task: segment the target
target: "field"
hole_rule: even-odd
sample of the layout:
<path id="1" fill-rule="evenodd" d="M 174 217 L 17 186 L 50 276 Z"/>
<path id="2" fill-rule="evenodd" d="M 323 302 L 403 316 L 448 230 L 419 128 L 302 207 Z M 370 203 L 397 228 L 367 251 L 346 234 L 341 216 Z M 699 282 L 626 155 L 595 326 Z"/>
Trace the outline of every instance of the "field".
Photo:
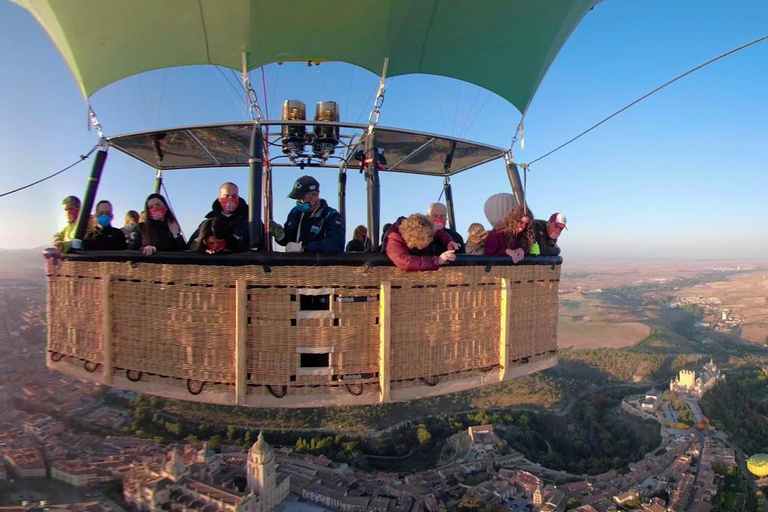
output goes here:
<path id="1" fill-rule="evenodd" d="M 558 348 L 586 349 L 595 348 L 620 348 L 633 346 L 647 337 L 651 331 L 650 326 L 637 322 L 608 323 L 590 322 L 575 322 L 561 319 L 558 323 Z"/>
<path id="2" fill-rule="evenodd" d="M 743 318 L 743 323 L 741 329 L 741 337 L 746 340 L 758 343 L 768 343 L 768 271 L 733 275 L 722 281 L 702 284 L 678 291 L 674 295 L 679 298 L 717 298 L 720 302 L 717 309 Z"/>

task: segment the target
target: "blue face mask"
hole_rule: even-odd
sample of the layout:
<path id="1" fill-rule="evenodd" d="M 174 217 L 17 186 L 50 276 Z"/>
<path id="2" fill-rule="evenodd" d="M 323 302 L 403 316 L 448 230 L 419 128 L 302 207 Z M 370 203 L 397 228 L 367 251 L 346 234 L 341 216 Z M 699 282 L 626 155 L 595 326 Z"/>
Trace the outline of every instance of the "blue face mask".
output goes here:
<path id="1" fill-rule="evenodd" d="M 103 214 L 99 214 L 96 218 L 98 224 L 103 227 L 107 227 L 111 225 L 111 216 L 105 213 L 101 213 Z"/>
<path id="2" fill-rule="evenodd" d="M 300 212 L 304 213 L 309 211 L 311 206 L 309 202 L 304 203 L 299 201 L 296 201 L 296 209 Z"/>

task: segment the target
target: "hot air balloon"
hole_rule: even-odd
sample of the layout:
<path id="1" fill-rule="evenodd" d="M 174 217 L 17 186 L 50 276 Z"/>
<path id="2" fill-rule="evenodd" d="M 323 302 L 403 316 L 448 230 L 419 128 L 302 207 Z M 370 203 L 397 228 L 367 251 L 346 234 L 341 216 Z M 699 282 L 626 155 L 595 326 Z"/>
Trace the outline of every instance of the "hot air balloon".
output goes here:
<path id="1" fill-rule="evenodd" d="M 305 106 L 288 99 L 279 120 L 262 119 L 256 102 L 252 102 L 252 121 L 176 127 L 103 137 L 92 168 L 74 240 L 82 240 L 109 149 L 116 149 L 147 164 L 161 180 L 163 170 L 248 166 L 251 252 L 214 258 L 192 253 L 159 253 L 149 257 L 133 252 L 83 252 L 76 249 L 47 260 L 48 290 L 48 366 L 88 380 L 150 394 L 210 403 L 263 407 L 299 407 L 381 403 L 460 391 L 514 378 L 556 365 L 558 288 L 561 257 L 530 257 L 515 266 L 507 257 L 464 256 L 435 272 L 401 273 L 380 253 L 376 236 L 370 252 L 353 254 L 288 254 L 272 252 L 268 224 L 272 214 L 272 169 L 281 165 L 338 169 L 340 211 L 344 216 L 347 169 L 361 169 L 367 185 L 367 233 L 380 233 L 379 174 L 391 172 L 431 175 L 443 180 L 452 229 L 455 223 L 449 177 L 495 159 L 505 164 L 515 199 L 523 199 L 519 173 L 509 150 L 447 136 L 377 125 L 384 78 L 413 73 L 447 76 L 475 84 L 501 96 L 524 113 L 547 70 L 565 41 L 596 1 L 477 0 L 381 0 L 373 2 L 295 0 L 289 6 L 308 26 L 286 26 L 288 5 L 262 0 L 15 0 L 28 10 L 51 37 L 85 96 L 126 77 L 149 70 L 195 64 L 212 64 L 242 71 L 246 90 L 248 71 L 267 63 L 344 61 L 382 75 L 378 99 L 367 125 L 339 120 L 337 105 L 331 101 L 316 105 L 314 120 L 307 119 Z M 264 127 L 275 128 L 266 143 L 282 147 L 282 153 L 266 161 Z"/>
<path id="2" fill-rule="evenodd" d="M 754 475 L 761 478 L 768 476 L 768 454 L 762 453 L 758 453 L 747 459 L 747 467 L 750 472 Z"/>

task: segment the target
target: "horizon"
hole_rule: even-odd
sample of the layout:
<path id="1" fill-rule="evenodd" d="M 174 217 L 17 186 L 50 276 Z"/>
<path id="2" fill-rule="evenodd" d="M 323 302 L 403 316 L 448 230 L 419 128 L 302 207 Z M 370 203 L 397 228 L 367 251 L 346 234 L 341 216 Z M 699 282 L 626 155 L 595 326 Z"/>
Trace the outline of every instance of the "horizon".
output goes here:
<path id="1" fill-rule="evenodd" d="M 768 70 L 756 64 L 768 59 L 768 41 L 724 58 L 663 90 L 530 168 L 527 198 L 539 219 L 561 210 L 570 222 L 561 243 L 566 261 L 591 257 L 607 250 L 619 258 L 673 257 L 699 259 L 768 258 L 768 237 L 756 237 L 752 226 L 768 216 L 764 193 L 768 188 L 766 130 L 762 120 L 768 117 Z M 525 122 L 525 149 L 515 145 L 515 160 L 527 163 L 660 84 L 702 62 L 763 35 L 768 4 L 754 0 L 723 9 L 718 2 L 698 2 L 695 8 L 656 1 L 630 5 L 604 0 L 585 16 L 549 69 L 531 103 Z M 86 109 L 74 79 L 44 32 L 21 6 L 0 0 L 0 66 L 9 71 L 0 86 L 0 146 L 8 168 L 24 172 L 0 172 L 0 194 L 68 166 L 95 143 L 96 135 L 85 129 Z M 169 126 L 243 120 L 242 98 L 235 97 L 230 71 L 209 66 L 188 66 L 148 72 L 121 80 L 94 94 L 90 99 L 107 135 Z M 448 78 L 409 74 L 389 80 L 380 124 L 442 134 L 507 147 L 521 116 L 512 106 L 486 90 Z M 264 66 L 267 100 L 263 100 L 260 72 L 250 72 L 264 111 L 275 118 L 283 99 L 297 98 L 309 105 L 320 99 L 337 100 L 344 121 L 357 122 L 366 119 L 379 78 L 367 71 L 342 63 L 325 63 L 310 68 L 298 62 Z M 0 213 L 11 220 L 32 201 L 40 201 L 31 223 L 6 222 L 0 228 L 0 245 L 8 249 L 44 246 L 61 223 L 60 200 L 67 195 L 83 196 L 91 160 L 58 177 L 0 200 Z M 186 233 L 191 234 L 207 211 L 221 181 L 232 181 L 247 190 L 246 168 L 165 172 L 164 179 L 175 211 Z M 154 170 L 111 150 L 96 198 L 112 201 L 118 227 L 126 209 L 139 209 L 153 182 Z M 502 163 L 498 161 L 453 177 L 458 232 L 465 236 L 469 223 L 479 221 L 488 226 L 482 209 L 487 196 L 511 190 Z M 441 194 L 442 180 L 421 176 L 391 176 L 382 176 L 382 223 L 415 211 L 421 212 Z M 349 174 L 347 240 L 358 223 L 365 224 L 364 185 L 355 172 Z M 294 179 L 305 172 L 298 169 L 275 169 L 275 220 L 282 221 L 293 204 L 284 196 Z M 321 183 L 321 195 L 335 207 L 335 171 L 312 170 Z"/>

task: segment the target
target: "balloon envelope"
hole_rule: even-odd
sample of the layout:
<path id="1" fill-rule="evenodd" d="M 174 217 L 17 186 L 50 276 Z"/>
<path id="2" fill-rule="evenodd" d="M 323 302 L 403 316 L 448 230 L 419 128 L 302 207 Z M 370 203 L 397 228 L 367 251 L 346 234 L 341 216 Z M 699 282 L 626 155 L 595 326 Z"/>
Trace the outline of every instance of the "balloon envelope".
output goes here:
<path id="1" fill-rule="evenodd" d="M 747 467 L 751 473 L 759 477 L 763 477 L 768 476 L 768 454 L 760 453 L 754 455 L 747 460 Z"/>
<path id="2" fill-rule="evenodd" d="M 492 230 L 516 204 L 513 194 L 507 193 L 498 193 L 491 196 L 487 199 L 484 207 L 484 211 Z"/>
<path id="3" fill-rule="evenodd" d="M 380 74 L 385 57 L 389 58 L 388 76 L 420 73 L 446 76 L 473 83 L 498 94 L 524 112 L 548 68 L 572 31 L 598 0 L 384 0 L 361 1 L 345 0 L 294 0 L 290 2 L 254 0 L 12 0 L 27 9 L 49 34 L 86 96 L 119 79 L 148 70 L 194 64 L 214 64 L 242 71 L 244 53 L 247 69 L 282 61 L 344 61 Z"/>

